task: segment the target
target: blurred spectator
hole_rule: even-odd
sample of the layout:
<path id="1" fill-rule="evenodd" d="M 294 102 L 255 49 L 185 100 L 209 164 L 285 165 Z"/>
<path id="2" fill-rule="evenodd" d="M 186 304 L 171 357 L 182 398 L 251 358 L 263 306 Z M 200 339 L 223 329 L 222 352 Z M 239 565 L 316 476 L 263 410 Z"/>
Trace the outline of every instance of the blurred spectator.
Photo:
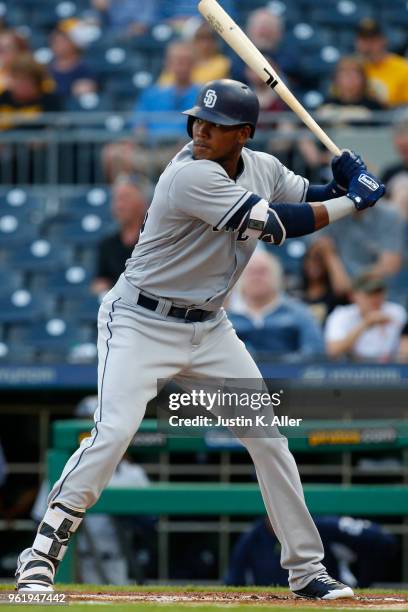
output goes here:
<path id="1" fill-rule="evenodd" d="M 387 189 L 389 197 L 389 206 L 395 209 L 397 212 L 405 222 L 405 227 L 408 228 L 408 172 L 397 174 L 389 181 Z"/>
<path id="2" fill-rule="evenodd" d="M 263 54 L 268 56 L 294 84 L 301 78 L 299 58 L 299 54 L 293 41 L 289 44 L 285 39 L 284 34 L 284 27 L 281 18 L 269 10 L 264 8 L 260 8 L 250 13 L 246 27 L 246 33 L 254 44 Z M 232 78 L 241 81 L 245 81 L 245 64 L 234 52 L 231 70 Z"/>
<path id="3" fill-rule="evenodd" d="M 241 277 L 239 287 L 241 301 L 232 306 L 229 312 L 229 316 L 240 338 L 251 352 L 268 352 L 276 357 L 297 358 L 309 357 L 323 354 L 324 350 L 322 334 L 315 320 L 304 304 L 284 294 L 282 288 L 283 282 L 281 266 L 278 259 L 264 251 L 257 251 L 250 260 Z"/>
<path id="4" fill-rule="evenodd" d="M 102 15 L 105 26 L 112 30 L 125 35 L 132 36 L 143 34 L 150 25 L 157 23 L 158 15 L 158 0 L 92 0 L 92 6 Z"/>
<path id="5" fill-rule="evenodd" d="M 257 95 L 260 105 L 260 112 L 263 113 L 284 111 L 288 111 L 288 108 L 278 94 L 265 83 L 248 65 L 245 69 L 245 81 Z M 271 58 L 266 58 L 281 76 L 282 72 L 279 67 L 275 64 Z M 258 128 L 262 126 L 262 119 L 258 124 Z M 269 122 L 268 125 L 270 127 Z"/>
<path id="6" fill-rule="evenodd" d="M 321 516 L 313 518 L 324 544 L 325 552 L 324 564 L 331 576 L 350 586 L 364 588 L 376 582 L 390 579 L 393 575 L 392 563 L 395 559 L 397 548 L 396 537 L 388 533 L 378 524 L 365 520 L 344 516 Z M 244 586 L 248 585 L 269 586 L 273 585 L 288 587 L 288 572 L 280 566 L 280 546 L 268 519 L 262 518 L 257 520 L 249 531 L 241 535 L 234 548 L 225 582 L 230 586 Z M 380 557 L 382 563 L 377 563 Z"/>
<path id="7" fill-rule="evenodd" d="M 379 362 L 386 362 L 397 358 L 399 351 L 401 333 L 407 319 L 406 311 L 401 305 L 386 301 L 386 285 L 382 279 L 363 275 L 354 280 L 352 291 L 352 298 L 353 304 L 337 307 L 328 317 L 325 330 L 326 349 L 329 356 L 336 358 L 345 356 L 362 360 L 371 360 Z"/>
<path id="8" fill-rule="evenodd" d="M 103 239 L 98 246 L 97 255 L 97 264 L 95 278 L 92 285 L 92 291 L 97 294 L 105 293 L 115 284 L 119 276 L 124 270 L 126 261 L 131 255 L 135 245 L 138 240 L 141 227 L 146 213 L 147 205 L 144 194 L 140 186 L 125 176 L 115 184 L 112 191 L 112 214 L 120 226 L 116 233 Z"/>
<path id="9" fill-rule="evenodd" d="M 345 125 L 370 125 L 373 111 L 384 111 L 386 107 L 371 95 L 362 60 L 357 57 L 347 56 L 340 59 L 337 64 L 329 90 L 329 95 L 325 101 L 316 111 L 317 119 L 329 121 L 337 127 Z M 309 136 L 310 137 L 301 138 L 298 143 L 298 149 L 309 170 L 306 174 L 313 180 L 320 181 L 319 175 L 322 166 L 329 163 L 330 155 L 322 144 Z"/>
<path id="10" fill-rule="evenodd" d="M 31 122 L 36 119 L 44 112 L 51 112 L 60 110 L 60 103 L 56 94 L 44 92 L 44 84 L 49 78 L 45 68 L 33 59 L 31 54 L 21 54 L 11 62 L 9 70 L 9 88 L 0 95 L 0 129 L 5 130 L 25 122 Z"/>
<path id="11" fill-rule="evenodd" d="M 344 122 L 355 125 L 362 119 L 365 125 L 371 114 L 371 111 L 376 111 L 385 110 L 385 106 L 379 102 L 376 98 L 371 95 L 366 76 L 363 63 L 358 57 L 347 56 L 340 59 L 336 67 L 331 86 L 330 85 L 329 96 L 322 106 L 317 110 L 319 118 L 325 119 L 334 120 L 336 124 Z"/>
<path id="12" fill-rule="evenodd" d="M 20 34 L 13 30 L 5 30 L 0 33 L 0 94 L 9 88 L 10 82 L 10 67 L 14 60 L 20 55 L 24 53 L 29 53 L 30 49 L 27 40 Z"/>
<path id="13" fill-rule="evenodd" d="M 382 173 L 381 180 L 388 187 L 391 180 L 398 175 L 403 175 L 408 176 L 408 119 L 397 122 L 394 128 L 393 137 L 394 147 L 401 159 L 397 162 L 392 164 L 384 169 Z"/>
<path id="14" fill-rule="evenodd" d="M 377 99 L 387 106 L 392 107 L 408 104 L 408 61 L 404 58 L 389 51 L 387 39 L 379 23 L 371 18 L 366 18 L 360 23 L 356 34 L 355 47 L 357 52 L 361 55 L 368 80 L 371 88 Z"/>
<path id="15" fill-rule="evenodd" d="M 63 100 L 72 96 L 77 97 L 84 94 L 96 91 L 98 87 L 95 74 L 93 72 L 83 59 L 81 49 L 75 41 L 71 31 L 73 32 L 72 24 L 69 20 L 65 20 L 52 32 L 50 45 L 53 53 L 53 59 L 49 67 L 52 76 L 56 84 L 56 90 Z"/>
<path id="16" fill-rule="evenodd" d="M 161 171 L 178 149 L 181 143 L 187 141 L 186 122 L 185 118 L 180 112 L 193 106 L 200 87 L 191 82 L 194 60 L 193 50 L 189 43 L 175 42 L 167 46 L 165 64 L 168 72 L 174 76 L 174 84 L 169 86 L 162 86 L 156 84 L 144 90 L 135 106 L 133 124 L 135 134 L 142 142 L 142 146 L 138 146 L 135 142 L 129 141 L 109 144 L 103 150 L 103 164 L 106 176 L 110 182 L 119 174 L 123 173 L 127 174 L 142 173 L 148 176 L 155 176 Z"/>
<path id="17" fill-rule="evenodd" d="M 317 320 L 322 324 L 330 313 L 337 305 L 347 303 L 347 296 L 351 287 L 349 278 L 337 253 L 331 239 L 327 237 L 323 237 L 317 242 L 310 245 L 305 254 L 303 259 L 302 290 L 301 297 L 304 302 L 308 304 L 310 309 Z"/>
<path id="18" fill-rule="evenodd" d="M 201 23 L 197 28 L 192 38 L 192 45 L 194 57 L 194 65 L 191 78 L 192 82 L 202 84 L 212 80 L 228 77 L 230 68 L 230 60 L 220 52 L 219 45 L 219 38 L 209 26 L 207 23 Z M 160 77 L 158 83 L 162 86 L 174 85 L 175 77 L 174 73 L 165 70 Z"/>
<path id="19" fill-rule="evenodd" d="M 364 273 L 368 273 L 373 276 L 386 277 L 391 277 L 399 272 L 402 262 L 402 257 L 404 250 L 404 227 L 399 214 L 386 203 L 382 201 L 368 211 L 356 212 L 328 226 L 310 238 L 310 242 L 318 242 L 321 236 L 327 236 L 331 238 L 335 246 L 336 251 L 342 262 L 346 272 L 352 279 Z"/>

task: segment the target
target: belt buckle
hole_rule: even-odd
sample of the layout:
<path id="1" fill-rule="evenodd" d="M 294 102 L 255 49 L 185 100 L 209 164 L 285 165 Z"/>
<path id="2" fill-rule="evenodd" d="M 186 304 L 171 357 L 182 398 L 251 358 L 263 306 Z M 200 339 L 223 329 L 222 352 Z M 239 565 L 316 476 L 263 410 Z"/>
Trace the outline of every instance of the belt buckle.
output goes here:
<path id="1" fill-rule="evenodd" d="M 194 308 L 187 308 L 185 314 L 184 319 L 193 322 L 200 322 L 202 319 L 202 313 L 203 312 L 198 309 Z M 196 312 L 196 315 L 190 316 L 190 313 L 193 313 Z"/>

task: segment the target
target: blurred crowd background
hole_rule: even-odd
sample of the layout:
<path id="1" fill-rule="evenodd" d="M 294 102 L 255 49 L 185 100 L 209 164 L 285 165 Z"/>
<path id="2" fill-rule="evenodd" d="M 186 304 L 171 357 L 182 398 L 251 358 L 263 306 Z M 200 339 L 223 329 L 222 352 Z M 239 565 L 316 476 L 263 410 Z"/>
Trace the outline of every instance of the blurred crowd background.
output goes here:
<path id="1" fill-rule="evenodd" d="M 191 107 L 202 83 L 215 78 L 230 77 L 249 83 L 260 99 L 262 114 L 255 139 L 249 145 L 278 156 L 285 165 L 317 184 L 330 181 L 330 156 L 273 92 L 200 20 L 195 1 L 82 0 L 61 2 L 21 0 L 0 3 L 0 276 L 1 282 L 0 359 L 6 362 L 95 362 L 95 319 L 101 295 L 114 284 L 134 246 L 158 176 L 171 157 L 188 139 L 181 110 Z M 346 219 L 308 239 L 294 240 L 255 259 L 229 306 L 240 335 L 254 353 L 269 353 L 275 359 L 364 359 L 382 362 L 408 359 L 406 316 L 408 277 L 406 269 L 408 201 L 408 69 L 406 28 L 408 17 L 406 2 L 331 0 L 323 6 L 316 0 L 228 1 L 222 3 L 279 72 L 297 96 L 342 146 L 357 149 L 387 185 L 387 195 L 374 210 Z"/>
<path id="2" fill-rule="evenodd" d="M 276 155 L 286 166 L 317 184 L 330 182 L 330 156 L 281 101 L 199 18 L 195 0 L 4 0 L 0 2 L 0 361 L 1 365 L 96 364 L 96 318 L 100 300 L 120 275 L 137 239 L 159 175 L 174 153 L 188 141 L 185 118 L 179 112 L 192 106 L 202 82 L 227 76 L 248 83 L 259 96 L 262 113 L 255 138 L 247 145 Z M 355 149 L 387 186 L 386 197 L 373 209 L 344 219 L 310 237 L 290 240 L 280 248 L 262 248 L 255 254 L 226 307 L 238 333 L 257 360 L 288 363 L 357 362 L 381 364 L 408 363 L 408 242 L 408 4 L 403 0 L 219 0 L 340 147 Z M 2 416 L 0 438 L 15 472 L 9 475 L 7 493 L 0 494 L 0 527 L 29 518 L 43 471 L 44 450 L 49 435 L 47 415 L 39 426 L 36 409 L 19 424 L 20 446 L 15 445 L 16 416 Z M 396 543 L 373 525 L 333 518 L 320 524 L 322 535 L 354 550 L 352 558 L 339 557 L 344 571 L 358 558 L 367 572 L 370 551 L 384 544 L 382 555 L 391 554 Z M 252 551 L 277 544 L 263 519 L 237 549 L 226 580 L 231 584 L 241 584 Z M 207 534 L 195 534 L 196 549 L 174 561 L 174 578 L 213 578 Z M 154 554 L 145 541 L 155 520 L 130 525 L 139 538 L 139 560 L 148 576 Z M 4 538 L 2 574 L 11 576 L 17 544 L 14 531 Z M 40 391 L 33 402 L 58 405 L 66 416 L 80 397 L 43 397 Z M 99 552 L 113 563 L 101 577 L 124 582 L 123 568 L 111 550 Z M 256 573 L 257 558 L 251 568 L 259 584 L 272 582 L 263 562 Z M 115 526 L 101 519 L 96 535 L 113 531 Z M 92 557 L 92 538 L 87 540 L 82 558 Z M 362 587 L 376 580 L 373 576 L 359 578 Z M 6 413 L 18 400 L 9 396 Z M 5 477 L 0 454 L 0 487 Z M 144 477 L 130 468 L 129 478 Z M 195 457 L 193 461 L 206 463 L 206 458 Z"/>

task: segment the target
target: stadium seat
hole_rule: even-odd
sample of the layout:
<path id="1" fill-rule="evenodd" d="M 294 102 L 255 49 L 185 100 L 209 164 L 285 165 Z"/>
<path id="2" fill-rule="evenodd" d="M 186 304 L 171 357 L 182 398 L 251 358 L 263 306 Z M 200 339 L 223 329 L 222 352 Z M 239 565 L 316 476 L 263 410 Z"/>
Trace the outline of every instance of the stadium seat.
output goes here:
<path id="1" fill-rule="evenodd" d="M 4 251 L 7 247 L 13 246 L 14 247 L 35 239 L 38 234 L 38 226 L 33 224 L 26 223 L 15 215 L 10 213 L 4 214 L 0 213 L 0 251 Z"/>
<path id="2" fill-rule="evenodd" d="M 65 300 L 61 312 L 67 316 L 72 316 L 81 321 L 96 325 L 99 307 L 101 302 L 98 296 L 87 294 L 89 295 L 83 294 L 76 297 L 70 297 Z"/>
<path id="3" fill-rule="evenodd" d="M 286 274 L 295 277 L 300 277 L 303 259 L 306 249 L 306 242 L 301 238 L 297 238 L 286 242 L 278 249 L 270 249 L 270 252 L 275 256 L 279 258 L 285 273 Z"/>
<path id="4" fill-rule="evenodd" d="M 42 284 L 38 283 L 35 287 L 43 288 L 45 284 L 52 288 L 53 293 L 60 298 L 63 298 L 75 296 L 82 298 L 86 296 L 92 279 L 90 274 L 83 266 L 77 265 L 73 265 L 62 270 L 55 272 L 47 277 L 42 279 Z"/>
<path id="5" fill-rule="evenodd" d="M 114 104 L 111 96 L 107 94 L 101 94 L 93 92 L 89 92 L 78 97 L 69 97 L 65 102 L 64 106 L 66 111 L 71 112 L 107 112 L 113 110 Z"/>
<path id="6" fill-rule="evenodd" d="M 13 214 L 20 217 L 23 214 L 29 214 L 39 210 L 41 207 L 40 201 L 31 195 L 27 189 L 15 188 L 4 192 L 0 192 L 0 214 Z"/>
<path id="7" fill-rule="evenodd" d="M 4 294 L 11 293 L 21 287 L 22 281 L 22 273 L 8 269 L 2 267 L 0 270 L 0 279 L 1 295 L 6 295 Z"/>
<path id="8" fill-rule="evenodd" d="M 33 346 L 12 342 L 5 340 L 0 342 L 0 364 L 32 364 L 35 359 L 35 350 Z"/>
<path id="9" fill-rule="evenodd" d="M 408 7 L 405 2 L 405 6 L 385 5 L 381 12 L 382 19 L 386 25 L 391 26 L 403 27 L 408 25 Z"/>
<path id="10" fill-rule="evenodd" d="M 8 254 L 7 263 L 16 269 L 28 272 L 49 272 L 65 267 L 70 259 L 70 251 L 62 244 L 53 244 L 47 240 L 40 238 L 31 242 L 18 250 L 14 250 Z"/>
<path id="11" fill-rule="evenodd" d="M 4 297 L 0 297 L 0 322 L 9 324 L 18 323 L 28 323 L 39 319 L 51 311 L 53 303 L 53 296 L 42 294 L 32 294 L 29 290 L 21 288 L 16 290 Z"/>
<path id="12" fill-rule="evenodd" d="M 51 224 L 49 229 L 50 237 L 54 240 L 60 240 L 62 244 L 65 242 L 72 245 L 85 247 L 96 244 L 104 237 L 113 231 L 114 225 L 104 220 L 101 216 L 94 213 L 89 213 L 77 219 L 64 224 L 59 222 L 55 224 Z"/>
<path id="13" fill-rule="evenodd" d="M 71 198 L 64 199 L 61 203 L 60 211 L 67 219 L 70 218 L 75 219 L 83 216 L 86 214 L 97 214 L 105 220 L 112 222 L 111 208 L 110 203 L 110 190 L 102 187 L 95 187 L 85 191 L 82 195 Z"/>
<path id="14" fill-rule="evenodd" d="M 318 8 L 311 11 L 310 18 L 313 23 L 317 26 L 321 25 L 326 26 L 328 25 L 334 28 L 352 28 L 356 27 L 363 17 L 368 15 L 360 8 L 352 2 L 348 0 L 341 0 L 334 8 L 330 7 Z M 347 10 L 343 12 L 340 7 L 345 6 L 354 6 L 354 10 L 350 11 Z"/>
<path id="15" fill-rule="evenodd" d="M 21 329 L 15 332 L 15 336 L 19 337 L 19 340 L 30 346 L 34 346 L 36 350 L 43 352 L 48 352 L 60 355 L 66 354 L 75 346 L 89 340 L 89 334 L 85 331 L 73 321 L 68 321 L 58 317 L 54 317 L 37 322 L 30 326 Z"/>

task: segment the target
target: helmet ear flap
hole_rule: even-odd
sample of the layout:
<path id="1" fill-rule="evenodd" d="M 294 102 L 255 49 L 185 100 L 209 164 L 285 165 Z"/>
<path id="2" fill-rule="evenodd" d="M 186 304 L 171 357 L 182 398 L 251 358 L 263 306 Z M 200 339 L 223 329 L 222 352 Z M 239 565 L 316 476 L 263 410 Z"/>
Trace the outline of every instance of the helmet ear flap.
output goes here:
<path id="1" fill-rule="evenodd" d="M 187 132 L 188 134 L 192 139 L 193 135 L 192 130 L 193 124 L 196 118 L 192 116 L 188 116 L 187 125 Z"/>

